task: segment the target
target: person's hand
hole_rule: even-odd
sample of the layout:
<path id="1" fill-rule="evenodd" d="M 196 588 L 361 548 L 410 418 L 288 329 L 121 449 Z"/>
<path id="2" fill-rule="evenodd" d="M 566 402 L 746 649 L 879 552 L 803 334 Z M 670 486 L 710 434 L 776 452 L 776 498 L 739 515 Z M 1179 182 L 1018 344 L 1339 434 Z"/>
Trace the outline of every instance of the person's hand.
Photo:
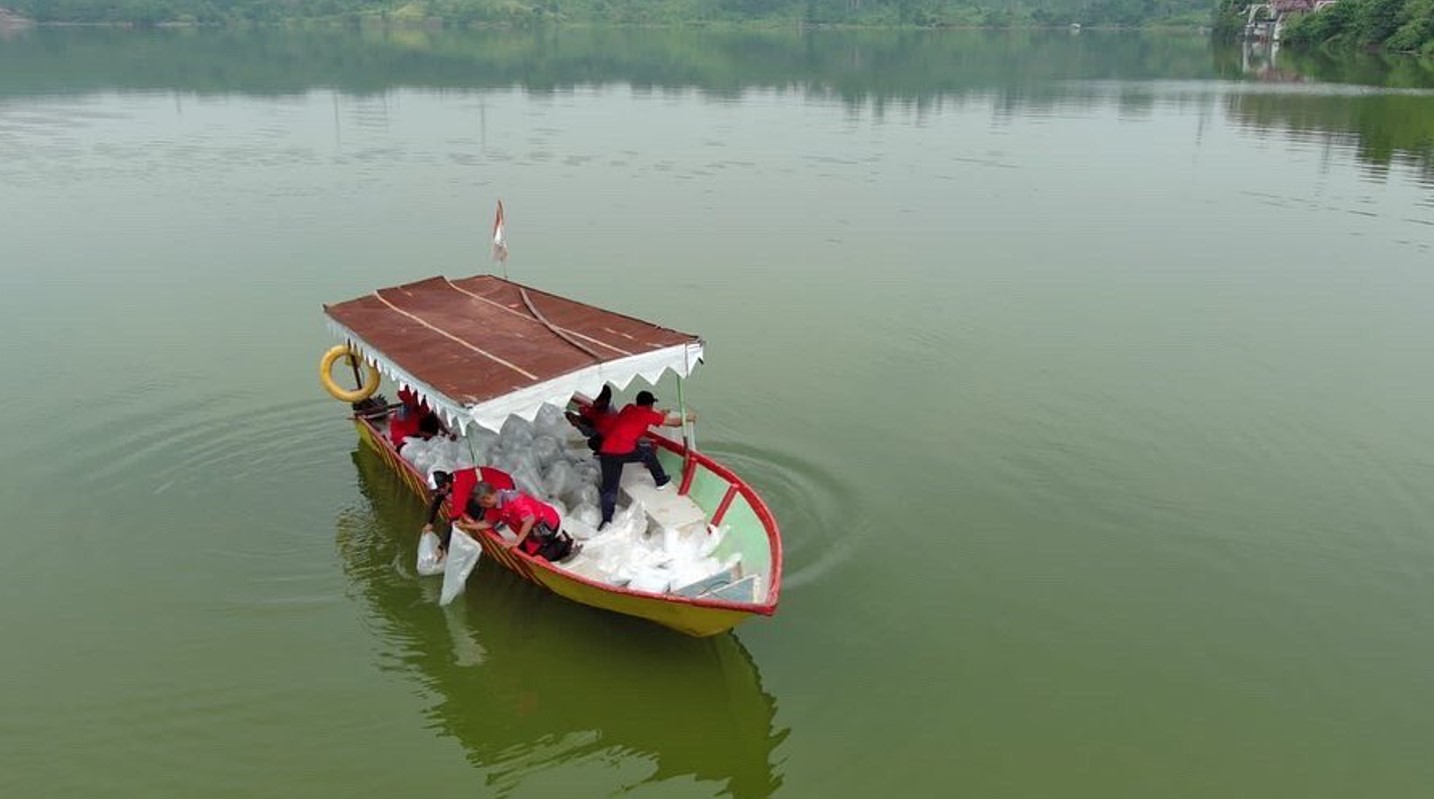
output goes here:
<path id="1" fill-rule="evenodd" d="M 426 523 L 421 530 L 422 533 L 431 533 L 433 530 L 433 525 L 430 523 Z"/>
<path id="2" fill-rule="evenodd" d="M 501 544 L 505 550 L 512 550 L 518 545 L 519 541 L 513 540 L 515 541 L 505 541 Z"/>

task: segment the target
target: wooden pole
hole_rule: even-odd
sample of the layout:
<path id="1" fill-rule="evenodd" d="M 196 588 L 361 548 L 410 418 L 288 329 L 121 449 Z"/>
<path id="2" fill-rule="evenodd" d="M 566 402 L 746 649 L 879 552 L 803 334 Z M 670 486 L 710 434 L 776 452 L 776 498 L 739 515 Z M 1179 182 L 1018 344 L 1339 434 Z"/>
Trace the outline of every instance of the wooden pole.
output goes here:
<path id="1" fill-rule="evenodd" d="M 362 377 L 359 370 L 359 361 L 354 351 L 352 343 L 348 342 L 349 351 L 347 358 L 350 365 L 355 382 L 355 390 L 362 389 L 364 385 Z"/>

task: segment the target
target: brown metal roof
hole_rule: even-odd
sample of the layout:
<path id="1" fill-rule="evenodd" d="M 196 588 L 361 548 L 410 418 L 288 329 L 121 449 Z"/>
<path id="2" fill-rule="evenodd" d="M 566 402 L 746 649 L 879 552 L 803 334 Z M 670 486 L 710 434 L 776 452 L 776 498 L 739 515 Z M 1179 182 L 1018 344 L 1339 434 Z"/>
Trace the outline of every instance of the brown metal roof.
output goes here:
<path id="1" fill-rule="evenodd" d="M 534 289 L 494 276 L 482 275 L 456 280 L 438 277 L 376 291 L 369 295 L 323 308 L 328 315 L 404 370 L 450 398 L 464 404 L 474 404 L 599 363 L 698 341 L 697 337 Z M 525 289 L 537 316 L 526 304 L 519 290 Z"/>

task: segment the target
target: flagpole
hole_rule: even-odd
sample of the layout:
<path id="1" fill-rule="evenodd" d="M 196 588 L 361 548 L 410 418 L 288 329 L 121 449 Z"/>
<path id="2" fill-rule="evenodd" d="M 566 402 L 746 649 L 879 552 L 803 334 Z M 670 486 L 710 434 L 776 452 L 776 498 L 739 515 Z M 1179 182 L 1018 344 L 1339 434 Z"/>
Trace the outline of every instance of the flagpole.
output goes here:
<path id="1" fill-rule="evenodd" d="M 677 390 L 679 409 L 681 415 L 683 442 L 689 458 L 696 446 L 695 435 L 695 422 L 689 428 L 689 423 L 683 388 L 686 379 L 680 374 L 677 379 Z M 691 371 L 689 356 L 688 345 L 684 345 L 684 365 L 686 374 L 690 375 Z"/>

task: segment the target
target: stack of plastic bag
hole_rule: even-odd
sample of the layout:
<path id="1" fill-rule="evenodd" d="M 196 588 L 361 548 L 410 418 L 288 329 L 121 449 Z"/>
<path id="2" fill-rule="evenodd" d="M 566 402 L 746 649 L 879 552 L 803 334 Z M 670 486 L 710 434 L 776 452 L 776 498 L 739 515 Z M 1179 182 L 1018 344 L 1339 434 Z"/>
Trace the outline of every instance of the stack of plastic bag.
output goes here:
<path id="1" fill-rule="evenodd" d="M 673 592 L 732 570 L 740 561 L 740 554 L 734 553 L 719 559 L 715 554 L 727 532 L 726 528 L 687 529 L 681 530 L 650 526 L 641 503 L 636 502 L 618 512 L 609 526 L 599 533 L 586 522 L 598 519 L 600 515 L 595 507 L 581 506 L 564 517 L 564 527 L 574 538 L 585 542 L 583 551 L 568 568 L 581 572 L 585 576 L 613 585 L 655 594 Z"/>
<path id="2" fill-rule="evenodd" d="M 552 436 L 565 446 L 568 441 L 575 438 L 580 440 L 581 436 L 572 425 L 568 423 L 563 410 L 551 405 L 545 404 L 539 410 L 532 424 L 535 434 Z"/>
<path id="3" fill-rule="evenodd" d="M 491 463 L 491 454 L 497 445 L 499 438 L 497 434 L 477 425 L 473 425 L 468 430 L 466 436 L 467 449 L 477 464 L 486 464 Z"/>
<path id="4" fill-rule="evenodd" d="M 428 477 L 435 471 L 451 472 L 474 466 L 473 459 L 466 443 L 444 437 L 435 437 L 430 439 L 412 438 L 406 439 L 399 451 L 400 455 L 414 466 L 416 470 Z"/>
<path id="5" fill-rule="evenodd" d="M 727 531 L 713 527 L 705 531 L 651 528 L 641 502 L 620 509 L 609 526 L 598 533 L 600 468 L 582 436 L 567 422 L 561 410 L 545 404 L 531 423 L 515 416 L 508 419 L 497 434 L 474 425 L 462 442 L 439 437 L 430 440 L 410 439 L 400 453 L 427 476 L 435 470 L 453 471 L 480 463 L 509 473 L 518 489 L 553 505 L 563 520 L 563 529 L 585 545 L 581 553 L 561 566 L 608 583 L 657 594 L 678 590 L 729 570 L 740 561 L 736 553 L 719 560 L 714 554 Z M 468 536 L 455 531 L 447 562 L 441 565 L 445 576 L 442 603 L 452 601 L 482 551 Z M 421 540 L 419 571 L 426 574 L 440 565 L 434 560 L 424 561 L 425 542 Z M 437 538 L 431 545 L 435 559 Z"/>

